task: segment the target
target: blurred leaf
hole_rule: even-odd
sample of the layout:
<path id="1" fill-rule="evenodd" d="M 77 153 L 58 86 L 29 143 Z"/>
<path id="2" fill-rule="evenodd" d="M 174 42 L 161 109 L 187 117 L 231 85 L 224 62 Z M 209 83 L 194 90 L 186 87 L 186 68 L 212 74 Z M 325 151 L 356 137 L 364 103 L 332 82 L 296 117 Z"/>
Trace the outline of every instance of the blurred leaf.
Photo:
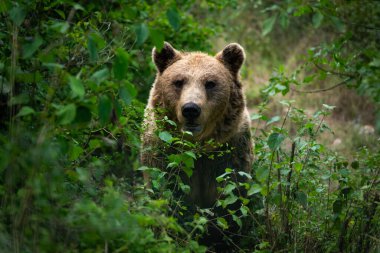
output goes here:
<path id="1" fill-rule="evenodd" d="M 23 52 L 22 54 L 24 59 L 31 57 L 35 52 L 43 43 L 43 42 L 42 38 L 38 35 L 36 35 L 33 41 L 33 42 L 23 45 Z"/>
<path id="2" fill-rule="evenodd" d="M 304 192 L 298 191 L 300 192 L 296 192 L 296 198 L 297 202 L 298 202 L 305 208 L 307 208 L 307 196 Z"/>
<path id="3" fill-rule="evenodd" d="M 32 108 L 28 106 L 23 106 L 25 107 L 22 107 L 18 114 L 17 113 L 16 117 L 20 117 L 32 114 L 36 113 L 34 112 L 36 111 Z"/>
<path id="4" fill-rule="evenodd" d="M 24 20 L 26 15 L 26 13 L 25 9 L 20 6 L 14 6 L 9 12 L 10 19 L 18 26 L 20 26 Z"/>
<path id="5" fill-rule="evenodd" d="M 345 24 L 337 17 L 333 16 L 330 16 L 330 18 L 332 21 L 332 22 L 337 30 L 342 33 L 345 32 L 346 28 Z"/>
<path id="6" fill-rule="evenodd" d="M 69 76 L 69 84 L 72 91 L 73 97 L 76 97 L 83 98 L 85 94 L 85 90 L 81 81 L 81 80 L 75 77 L 71 76 Z"/>
<path id="7" fill-rule="evenodd" d="M 249 190 L 248 189 L 247 195 L 250 196 L 259 192 L 263 189 L 262 188 L 259 184 L 255 184 L 251 185 L 251 186 Z"/>
<path id="8" fill-rule="evenodd" d="M 324 17 L 322 13 L 318 11 L 316 12 L 315 13 L 312 18 L 312 20 L 314 28 L 316 28 L 320 27 L 320 26 L 322 23 Z"/>
<path id="9" fill-rule="evenodd" d="M 287 13 L 286 12 L 282 12 L 279 17 L 279 21 L 280 25 L 284 28 L 288 28 L 289 24 L 289 18 Z"/>
<path id="10" fill-rule="evenodd" d="M 173 137 L 170 133 L 166 131 L 163 131 L 159 133 L 159 138 L 164 141 L 168 143 L 171 143 L 173 138 Z"/>
<path id="11" fill-rule="evenodd" d="M 126 83 L 120 88 L 119 92 L 119 96 L 123 101 L 126 105 L 130 105 L 134 97 L 135 98 L 137 94 L 137 91 L 135 87 L 130 83 Z"/>
<path id="12" fill-rule="evenodd" d="M 171 7 L 166 13 L 168 19 L 170 24 L 173 28 L 173 29 L 177 31 L 180 27 L 180 17 L 176 8 L 175 7 Z"/>
<path id="13" fill-rule="evenodd" d="M 145 23 L 144 25 L 143 23 L 138 25 L 137 25 L 135 30 L 137 38 L 136 45 L 139 46 L 143 44 L 145 42 L 149 35 L 149 30 Z"/>
<path id="14" fill-rule="evenodd" d="M 106 95 L 102 95 L 99 100 L 98 112 L 99 116 L 100 123 L 103 125 L 109 122 L 112 112 L 112 102 L 110 98 Z"/>
<path id="15" fill-rule="evenodd" d="M 251 116 L 251 120 L 261 119 L 262 117 L 262 115 L 260 114 L 252 114 Z"/>
<path id="16" fill-rule="evenodd" d="M 354 169 L 358 169 L 359 167 L 359 162 L 358 161 L 354 161 L 351 163 L 351 167 Z"/>
<path id="17" fill-rule="evenodd" d="M 277 150 L 280 146 L 283 141 L 284 141 L 285 137 L 284 135 L 277 133 L 272 133 L 269 137 L 267 142 L 270 149 L 273 151 Z"/>
<path id="18" fill-rule="evenodd" d="M 281 119 L 280 116 L 275 116 L 271 118 L 266 124 L 267 126 L 273 123 L 277 122 Z"/>
<path id="19" fill-rule="evenodd" d="M 69 105 L 63 106 L 59 111 L 58 109 L 57 115 L 59 119 L 59 123 L 63 125 L 69 124 L 70 123 L 75 119 L 76 113 L 76 108 L 75 104 L 67 104 Z"/>
<path id="20" fill-rule="evenodd" d="M 273 28 L 276 21 L 277 15 L 274 15 L 266 19 L 263 23 L 262 32 L 262 36 L 265 36 L 271 32 Z"/>
<path id="21" fill-rule="evenodd" d="M 98 85 L 104 81 L 108 79 L 109 75 L 109 71 L 108 68 L 104 68 L 102 69 L 97 71 L 93 74 L 92 75 L 90 78 L 90 80 L 92 80 L 98 84 Z"/>
<path id="22" fill-rule="evenodd" d="M 93 36 L 92 37 L 91 34 L 88 36 L 87 43 L 87 47 L 90 59 L 90 60 L 94 62 L 95 61 L 98 59 L 98 51 L 96 43 Z"/>
<path id="23" fill-rule="evenodd" d="M 162 31 L 158 30 L 153 30 L 153 28 L 150 32 L 150 37 L 154 45 L 158 51 L 159 53 L 163 47 L 164 43 L 164 33 Z"/>
<path id="24" fill-rule="evenodd" d="M 113 66 L 113 72 L 116 79 L 120 80 L 124 79 L 128 71 L 129 56 L 127 52 L 123 49 L 122 48 L 118 48 L 116 51 L 116 55 Z"/>
<path id="25" fill-rule="evenodd" d="M 54 22 L 50 25 L 50 29 L 51 29 L 57 32 L 62 33 L 62 34 L 67 32 L 70 27 L 69 23 L 67 22 Z"/>

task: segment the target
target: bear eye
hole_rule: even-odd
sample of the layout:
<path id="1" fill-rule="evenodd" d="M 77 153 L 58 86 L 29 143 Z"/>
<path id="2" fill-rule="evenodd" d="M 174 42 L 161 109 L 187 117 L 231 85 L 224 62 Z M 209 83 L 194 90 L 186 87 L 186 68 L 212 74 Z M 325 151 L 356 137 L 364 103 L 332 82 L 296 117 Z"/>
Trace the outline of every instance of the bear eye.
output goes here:
<path id="1" fill-rule="evenodd" d="M 182 88 L 182 87 L 184 84 L 184 80 L 177 80 L 173 82 L 173 85 L 177 88 Z"/>
<path id="2" fill-rule="evenodd" d="M 206 81 L 205 86 L 206 89 L 212 89 L 216 86 L 216 82 L 212 81 Z"/>

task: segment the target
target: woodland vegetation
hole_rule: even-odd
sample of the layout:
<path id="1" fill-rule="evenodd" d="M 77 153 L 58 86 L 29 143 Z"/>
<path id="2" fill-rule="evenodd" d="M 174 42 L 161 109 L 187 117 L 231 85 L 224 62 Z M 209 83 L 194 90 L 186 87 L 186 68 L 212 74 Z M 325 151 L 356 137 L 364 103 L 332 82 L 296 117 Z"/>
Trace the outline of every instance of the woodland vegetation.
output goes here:
<path id="1" fill-rule="evenodd" d="M 167 147 L 175 142 L 184 149 L 178 154 L 167 158 L 171 165 L 166 171 L 141 166 L 139 159 L 140 138 L 144 107 L 156 72 L 151 59 L 151 48 L 161 49 L 165 40 L 185 51 L 204 51 L 213 54 L 230 42 L 238 42 L 245 48 L 247 57 L 242 77 L 251 114 L 255 161 L 247 182 L 238 186 L 229 181 L 231 168 L 214 180 L 227 181 L 217 205 L 224 209 L 239 200 L 242 204 L 239 213 L 229 212 L 236 225 L 250 224 L 249 228 L 241 231 L 239 244 L 230 240 L 227 231 L 224 238 L 239 252 L 378 252 L 380 248 L 380 49 L 380 1 L 237 0 L 87 1 L 58 0 L 14 1 L 5 0 L 0 2 L 0 252 L 205 252 L 214 250 L 203 245 L 198 240 L 211 224 L 226 232 L 230 225 L 224 217 L 215 216 L 209 209 L 190 209 L 175 193 L 189 190 L 173 173 L 179 169 L 191 174 L 193 164 L 202 150 L 199 144 L 185 141 L 164 129 L 156 133 Z M 152 179 L 152 190 L 146 190 L 141 171 L 149 173 Z M 236 187 L 245 187 L 248 196 L 236 195 Z M 179 188 L 173 193 L 173 183 Z"/>

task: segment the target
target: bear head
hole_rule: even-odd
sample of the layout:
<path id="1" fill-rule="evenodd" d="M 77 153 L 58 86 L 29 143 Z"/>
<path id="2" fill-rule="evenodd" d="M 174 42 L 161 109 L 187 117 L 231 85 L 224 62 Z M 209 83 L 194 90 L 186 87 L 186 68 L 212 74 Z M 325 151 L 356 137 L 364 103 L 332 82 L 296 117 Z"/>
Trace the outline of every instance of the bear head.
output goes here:
<path id="1" fill-rule="evenodd" d="M 224 141 L 234 134 L 235 129 L 237 129 L 241 120 L 245 105 L 241 84 L 239 80 L 239 71 L 244 61 L 245 57 L 244 50 L 239 44 L 233 43 L 228 45 L 221 51 L 214 56 L 198 52 L 179 52 L 168 43 L 166 41 L 161 51 L 153 49 L 152 56 L 158 72 L 151 94 L 151 102 L 153 108 L 160 107 L 166 109 L 168 117 L 177 123 L 178 127 L 183 131 L 191 131 L 195 140 L 204 140 L 212 138 L 218 141 Z"/>

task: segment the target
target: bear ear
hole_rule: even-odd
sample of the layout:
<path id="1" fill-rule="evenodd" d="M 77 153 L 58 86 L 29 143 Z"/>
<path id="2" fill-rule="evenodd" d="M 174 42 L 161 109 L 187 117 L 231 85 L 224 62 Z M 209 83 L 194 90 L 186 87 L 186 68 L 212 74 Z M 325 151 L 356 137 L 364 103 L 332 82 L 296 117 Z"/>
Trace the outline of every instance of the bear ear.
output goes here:
<path id="1" fill-rule="evenodd" d="M 216 55 L 216 58 L 220 61 L 236 76 L 244 61 L 245 57 L 245 55 L 243 47 L 236 43 L 232 43 L 228 45 L 221 51 Z"/>
<path id="2" fill-rule="evenodd" d="M 168 43 L 164 41 L 164 45 L 160 52 L 154 47 L 152 51 L 152 55 L 153 61 L 155 64 L 159 72 L 161 73 L 174 62 L 181 58 L 179 52 L 175 49 Z"/>

